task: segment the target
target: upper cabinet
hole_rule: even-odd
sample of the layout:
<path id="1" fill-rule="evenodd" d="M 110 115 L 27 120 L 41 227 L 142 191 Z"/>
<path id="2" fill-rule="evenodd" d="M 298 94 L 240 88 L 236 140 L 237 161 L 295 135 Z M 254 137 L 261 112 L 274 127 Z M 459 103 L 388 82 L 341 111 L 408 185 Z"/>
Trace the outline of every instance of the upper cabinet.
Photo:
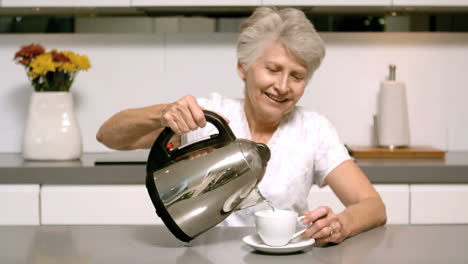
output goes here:
<path id="1" fill-rule="evenodd" d="M 131 3 L 131 0 L 65 0 L 67 1 L 61 0 L 0 0 L 1 6 L 6 7 L 129 7 Z"/>
<path id="2" fill-rule="evenodd" d="M 288 6 L 391 6 L 393 0 L 262 0 L 262 4 L 265 5 Z"/>
<path id="3" fill-rule="evenodd" d="M 396 6 L 422 6 L 441 7 L 445 7 L 464 6 L 468 6 L 468 0 L 393 0 L 393 5 Z"/>
<path id="4" fill-rule="evenodd" d="M 295 6 L 340 7 L 378 7 L 403 6 L 440 7 L 447 7 L 468 6 L 468 0 L 0 0 L 0 7 L 22 8 L 41 7 L 135 7 L 227 7 L 246 7 L 266 5 L 285 6 Z"/>
<path id="5" fill-rule="evenodd" d="M 144 6 L 148 7 L 169 6 L 227 6 L 257 6 L 261 5 L 261 0 L 204 0 L 200 1 L 194 0 L 131 0 L 131 5 L 135 7 L 144 7 Z"/>
<path id="6" fill-rule="evenodd" d="M 202 1 L 188 0 L 132 0 L 132 6 L 253 6 L 266 5 L 289 6 L 390 6 L 392 0 L 206 0 Z"/>

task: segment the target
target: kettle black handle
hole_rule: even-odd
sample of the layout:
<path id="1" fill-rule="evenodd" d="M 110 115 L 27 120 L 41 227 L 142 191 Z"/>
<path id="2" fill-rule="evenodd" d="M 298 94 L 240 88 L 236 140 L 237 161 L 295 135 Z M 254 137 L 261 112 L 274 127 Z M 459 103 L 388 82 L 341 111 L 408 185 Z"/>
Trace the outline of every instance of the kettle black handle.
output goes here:
<path id="1" fill-rule="evenodd" d="M 210 138 L 203 140 L 187 146 L 179 150 L 169 152 L 166 148 L 166 146 L 174 134 L 173 130 L 169 127 L 165 127 L 155 141 L 150 151 L 147 163 L 147 173 L 151 173 L 174 162 L 174 158 L 179 156 L 211 146 L 226 144 L 236 140 L 236 137 L 225 120 L 220 116 L 214 112 L 206 110 L 203 110 L 206 120 L 214 125 L 218 129 L 219 134 L 210 135 Z"/>

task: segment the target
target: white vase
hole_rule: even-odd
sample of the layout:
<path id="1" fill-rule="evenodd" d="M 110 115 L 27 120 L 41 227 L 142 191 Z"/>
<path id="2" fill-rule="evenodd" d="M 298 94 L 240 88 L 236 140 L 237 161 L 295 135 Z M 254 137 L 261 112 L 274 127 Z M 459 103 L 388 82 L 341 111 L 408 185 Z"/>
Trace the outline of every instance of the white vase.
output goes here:
<path id="1" fill-rule="evenodd" d="M 69 92 L 33 92 L 30 102 L 28 117 L 24 133 L 22 149 L 23 158 L 30 160 L 71 160 L 80 158 L 82 153 L 82 143 L 80 129 L 75 114 L 72 94 Z"/>

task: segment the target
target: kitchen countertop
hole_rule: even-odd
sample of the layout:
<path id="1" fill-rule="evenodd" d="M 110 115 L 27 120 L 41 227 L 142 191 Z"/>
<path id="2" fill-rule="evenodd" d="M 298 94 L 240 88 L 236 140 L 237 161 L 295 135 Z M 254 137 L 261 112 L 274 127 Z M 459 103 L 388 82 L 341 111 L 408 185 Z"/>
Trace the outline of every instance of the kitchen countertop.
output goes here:
<path id="1" fill-rule="evenodd" d="M 148 151 L 118 151 L 106 153 L 85 153 L 80 160 L 48 162 L 40 161 L 24 161 L 20 154 L 4 153 L 0 155 L 0 184 L 132 184 L 143 184 L 146 173 L 144 164 L 147 157 Z M 468 152 L 447 152 L 445 160 L 439 159 L 357 159 L 356 161 L 373 183 L 468 183 Z"/>
<path id="2" fill-rule="evenodd" d="M 266 263 L 270 264 L 281 263 L 325 263 L 330 264 L 337 263 L 358 264 L 375 263 L 383 264 L 388 263 L 448 263 L 452 264 L 468 263 L 468 254 L 465 249 L 468 242 L 468 225 L 391 225 L 377 228 L 348 239 L 337 245 L 319 247 L 315 245 L 307 248 L 302 252 L 284 255 L 275 255 L 259 253 L 243 243 L 241 238 L 255 231 L 250 227 L 216 227 L 203 234 L 188 244 L 179 241 L 163 226 L 44 226 L 22 226 L 0 227 L 0 263 L 116 263 L 188 263 L 193 264 L 228 263 Z"/>

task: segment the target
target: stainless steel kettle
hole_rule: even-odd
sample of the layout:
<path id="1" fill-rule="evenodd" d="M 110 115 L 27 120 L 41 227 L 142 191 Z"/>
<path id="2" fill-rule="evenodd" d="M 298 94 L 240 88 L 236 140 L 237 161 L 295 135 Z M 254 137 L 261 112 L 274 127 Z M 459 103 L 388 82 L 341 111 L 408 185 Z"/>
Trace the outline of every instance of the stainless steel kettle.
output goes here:
<path id="1" fill-rule="evenodd" d="M 146 186 L 157 214 L 168 228 L 178 239 L 187 242 L 224 220 L 231 213 L 237 209 L 247 207 L 252 204 L 242 204 L 250 199 L 246 199 L 261 180 L 265 172 L 267 163 L 270 157 L 270 149 L 264 144 L 242 139 L 237 139 L 224 119 L 214 112 L 204 111 L 206 120 L 214 125 L 218 130 L 218 134 L 213 134 L 209 138 L 172 150 L 167 149 L 166 146 L 174 133 L 170 128 L 166 127 L 161 133 L 153 145 L 148 157 L 147 168 Z M 256 197 L 263 197 L 260 193 Z M 253 200 L 254 204 L 260 200 Z"/>

